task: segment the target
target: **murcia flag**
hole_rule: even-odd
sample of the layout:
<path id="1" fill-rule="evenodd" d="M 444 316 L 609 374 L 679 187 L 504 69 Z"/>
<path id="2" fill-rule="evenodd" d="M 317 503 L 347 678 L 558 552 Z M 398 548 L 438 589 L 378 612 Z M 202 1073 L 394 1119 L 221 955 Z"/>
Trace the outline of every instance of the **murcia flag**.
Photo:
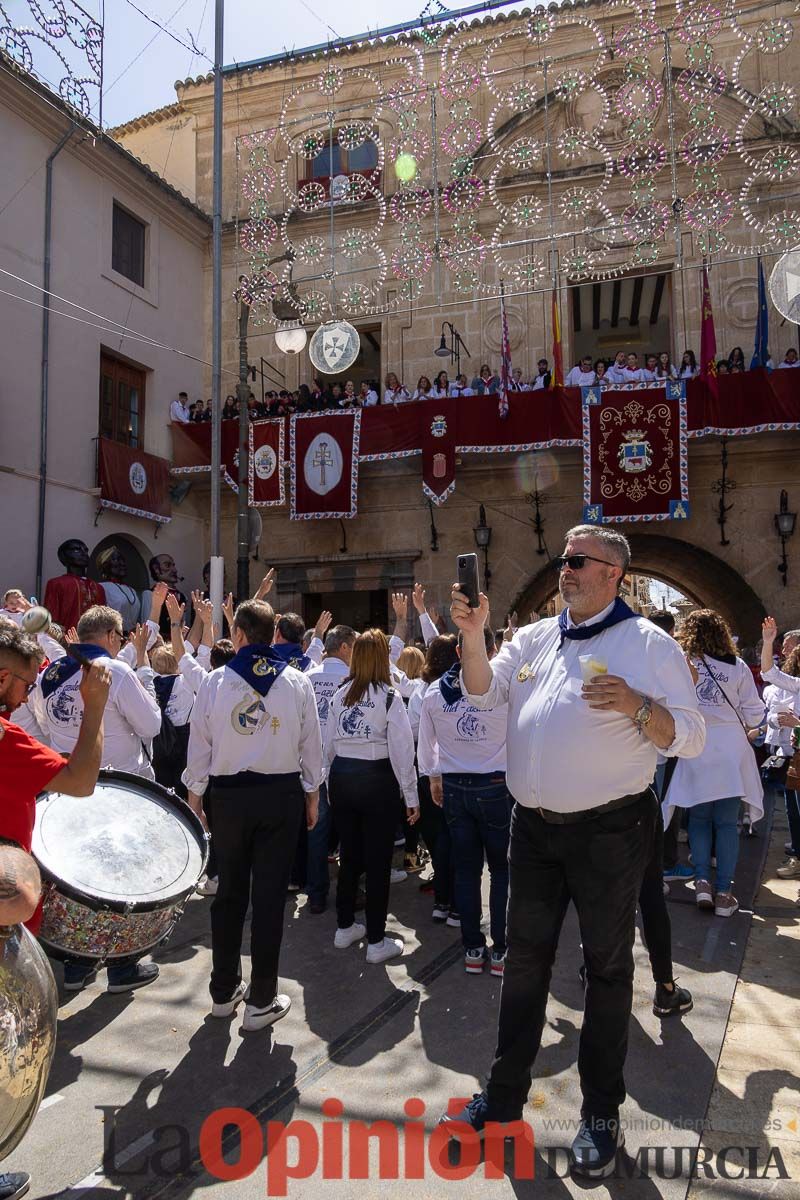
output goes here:
<path id="1" fill-rule="evenodd" d="M 362 414 L 360 409 L 292 415 L 290 424 L 290 519 L 354 518 L 357 514 L 358 468 L 361 418 Z"/>

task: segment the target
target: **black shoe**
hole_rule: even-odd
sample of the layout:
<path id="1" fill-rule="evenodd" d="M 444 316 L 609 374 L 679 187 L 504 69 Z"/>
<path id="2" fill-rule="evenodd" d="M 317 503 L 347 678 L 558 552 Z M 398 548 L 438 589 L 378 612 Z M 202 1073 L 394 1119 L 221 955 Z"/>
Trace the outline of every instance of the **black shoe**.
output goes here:
<path id="1" fill-rule="evenodd" d="M 677 986 L 673 980 L 673 988 L 671 992 L 661 983 L 657 983 L 655 993 L 653 1005 L 653 1012 L 656 1016 L 663 1017 L 687 1013 L 693 1008 L 693 1001 L 691 993 L 686 989 Z"/>
<path id="2" fill-rule="evenodd" d="M 311 914 L 318 915 L 323 914 L 327 909 L 327 901 L 323 900 L 324 901 L 310 901 L 308 906 Z"/>
<path id="3" fill-rule="evenodd" d="M 154 963 L 145 964 L 141 963 L 135 963 L 121 971 L 117 971 L 112 966 L 109 970 L 109 980 L 107 988 L 108 993 L 123 993 L 139 989 L 152 983 L 159 977 L 159 966 Z"/>
<path id="4" fill-rule="evenodd" d="M 571 1167 L 575 1174 L 589 1178 L 604 1178 L 612 1174 L 615 1168 L 617 1151 L 624 1146 L 624 1134 L 617 1119 L 586 1118 L 581 1120 L 581 1125 L 571 1147 Z"/>
<path id="5" fill-rule="evenodd" d="M 31 1180 L 29 1173 L 17 1172 L 15 1173 L 0 1173 L 0 1200 L 19 1200 L 29 1191 Z"/>

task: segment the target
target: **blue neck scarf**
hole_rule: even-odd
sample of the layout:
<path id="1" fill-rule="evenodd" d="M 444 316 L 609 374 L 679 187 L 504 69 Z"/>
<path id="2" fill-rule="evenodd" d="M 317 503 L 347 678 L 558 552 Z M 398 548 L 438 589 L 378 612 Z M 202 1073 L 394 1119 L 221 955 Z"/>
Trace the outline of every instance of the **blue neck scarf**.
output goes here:
<path id="1" fill-rule="evenodd" d="M 300 643 L 282 643 L 272 645 L 271 649 L 274 656 L 285 664 L 303 672 L 311 665 L 311 660 L 304 654 Z"/>
<path id="2" fill-rule="evenodd" d="M 559 615 L 558 623 L 561 634 L 559 645 L 559 649 L 563 646 L 565 639 L 580 641 L 588 640 L 619 623 L 629 619 L 635 618 L 636 614 L 617 596 L 611 611 L 602 621 L 577 627 L 568 627 L 568 610 L 564 609 Z"/>
<path id="3" fill-rule="evenodd" d="M 81 664 L 67 654 L 50 665 L 43 674 L 41 683 L 43 696 L 46 700 L 56 689 L 65 683 L 81 670 Z M 78 643 L 75 648 L 86 658 L 92 660 L 104 656 L 109 657 L 108 650 L 93 644 Z"/>
<path id="4" fill-rule="evenodd" d="M 173 690 L 178 678 L 178 675 L 160 675 L 156 674 L 153 679 L 155 694 L 159 705 L 163 712 L 169 702 Z"/>
<path id="5" fill-rule="evenodd" d="M 288 664 L 273 652 L 278 648 L 267 644 L 256 644 L 243 646 L 225 666 L 247 682 L 260 696 L 265 697 L 276 680 Z"/>
<path id="6" fill-rule="evenodd" d="M 440 688 L 445 702 L 448 706 L 453 705 L 463 698 L 463 693 L 460 684 L 460 661 L 451 667 L 440 679 Z"/>

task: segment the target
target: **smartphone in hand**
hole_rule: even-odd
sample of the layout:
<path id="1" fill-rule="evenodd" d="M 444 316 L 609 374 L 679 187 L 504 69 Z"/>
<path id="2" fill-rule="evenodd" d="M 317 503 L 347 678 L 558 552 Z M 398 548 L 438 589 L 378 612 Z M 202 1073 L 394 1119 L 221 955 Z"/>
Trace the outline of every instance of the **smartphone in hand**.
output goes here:
<path id="1" fill-rule="evenodd" d="M 478 559 L 475 553 L 457 555 L 457 576 L 459 589 L 467 596 L 469 606 L 473 608 L 479 608 L 479 586 Z"/>

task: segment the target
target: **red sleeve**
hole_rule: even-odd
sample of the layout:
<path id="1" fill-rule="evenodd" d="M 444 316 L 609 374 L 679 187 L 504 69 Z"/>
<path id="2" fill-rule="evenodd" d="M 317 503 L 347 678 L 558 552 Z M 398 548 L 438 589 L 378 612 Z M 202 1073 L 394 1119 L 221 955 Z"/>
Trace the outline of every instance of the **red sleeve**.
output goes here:
<path id="1" fill-rule="evenodd" d="M 0 836 L 2 836 L 3 816 L 6 809 L 16 797 L 25 798 L 38 795 L 66 765 L 66 760 L 62 756 L 34 738 L 18 726 L 0 719 L 0 730 L 3 735 L 0 739 Z"/>

